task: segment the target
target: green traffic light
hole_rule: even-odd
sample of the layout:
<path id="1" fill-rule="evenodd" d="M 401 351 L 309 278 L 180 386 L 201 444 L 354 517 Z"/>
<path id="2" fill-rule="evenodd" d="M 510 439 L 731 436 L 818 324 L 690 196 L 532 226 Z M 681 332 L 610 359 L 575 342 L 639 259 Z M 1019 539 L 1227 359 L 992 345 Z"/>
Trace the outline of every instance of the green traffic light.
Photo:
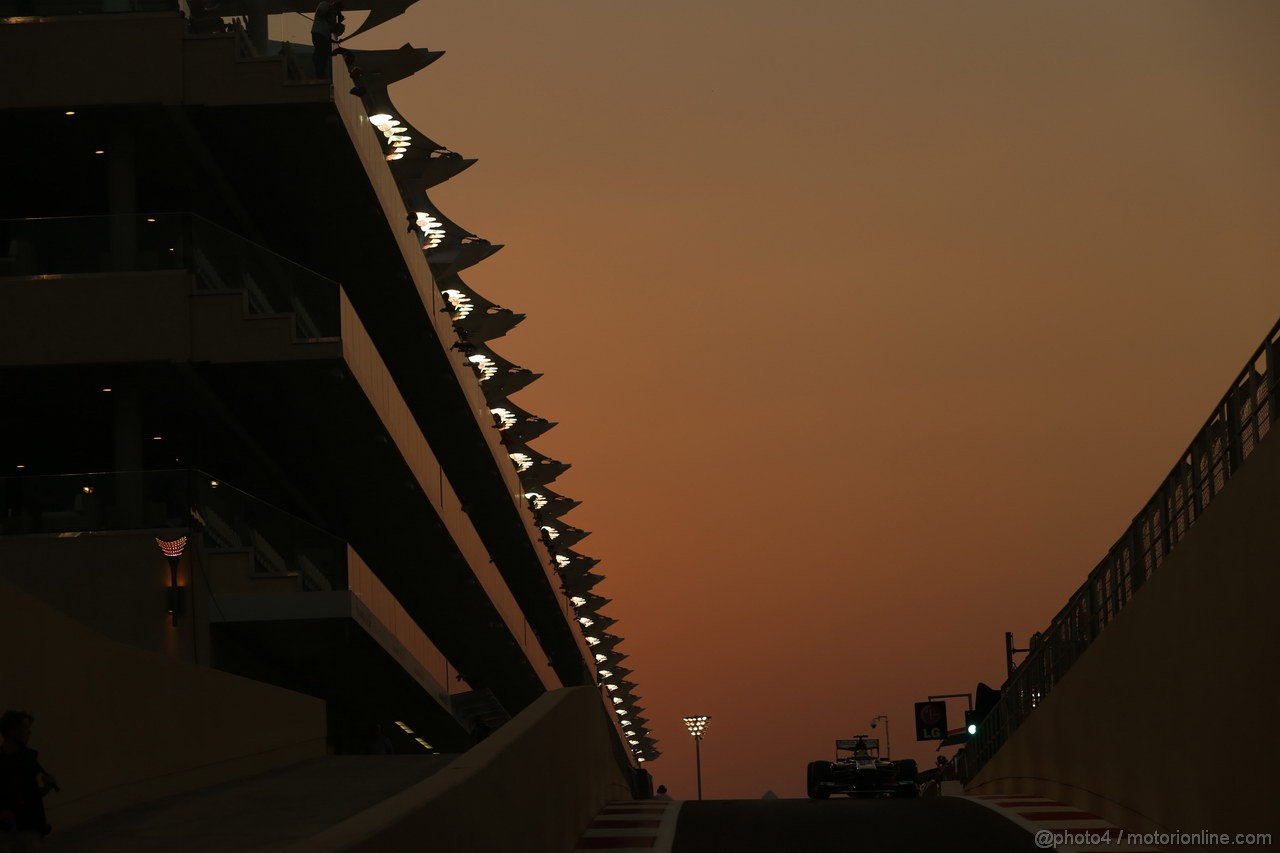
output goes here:
<path id="1" fill-rule="evenodd" d="M 970 736 L 976 734 L 978 728 L 975 723 L 969 723 L 967 727 L 967 732 Z"/>

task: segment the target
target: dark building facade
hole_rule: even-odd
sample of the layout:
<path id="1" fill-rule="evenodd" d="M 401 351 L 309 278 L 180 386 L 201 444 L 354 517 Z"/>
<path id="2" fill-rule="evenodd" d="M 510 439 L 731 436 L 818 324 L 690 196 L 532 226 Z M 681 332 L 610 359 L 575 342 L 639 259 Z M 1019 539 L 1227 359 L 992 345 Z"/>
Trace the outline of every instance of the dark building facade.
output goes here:
<path id="1" fill-rule="evenodd" d="M 0 581 L 114 643 L 321 700 L 328 751 L 459 751 L 552 688 L 596 683 L 617 725 L 619 747 L 635 765 L 657 756 L 595 584 L 594 561 L 571 548 L 587 534 L 561 520 L 577 504 L 548 487 L 568 467 L 529 446 L 553 424 L 523 410 L 510 398 L 539 375 L 504 360 L 493 346 L 524 317 L 492 303 L 466 285 L 465 271 L 501 248 L 450 221 L 427 193 L 473 164 L 414 129 L 388 98 L 386 87 L 423 69 L 442 55 L 408 46 L 390 51 L 337 50 L 330 79 L 314 79 L 311 47 L 269 40 L 269 17 L 303 10 L 281 5 L 31 2 L 0 4 L 0 49 L 11 85 L 0 99 L 6 130 L 0 139 L 7 171 L 0 216 Z M 402 11 L 368 2 L 347 5 L 373 27 Z"/>

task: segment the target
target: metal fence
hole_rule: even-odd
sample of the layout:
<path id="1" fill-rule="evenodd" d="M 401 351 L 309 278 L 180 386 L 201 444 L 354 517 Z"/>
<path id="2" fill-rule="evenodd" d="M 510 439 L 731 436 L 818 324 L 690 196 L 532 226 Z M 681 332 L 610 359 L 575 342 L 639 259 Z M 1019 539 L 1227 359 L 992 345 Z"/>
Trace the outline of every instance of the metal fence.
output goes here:
<path id="1" fill-rule="evenodd" d="M 966 780 L 973 778 L 1036 707 L 1160 566 L 1269 432 L 1278 409 L 1276 356 L 1280 350 L 1280 321 L 1258 347 L 1188 447 L 1132 523 L 1044 631 L 1032 637 L 1028 654 L 1003 686 L 1001 698 L 966 749 L 963 774 Z"/>

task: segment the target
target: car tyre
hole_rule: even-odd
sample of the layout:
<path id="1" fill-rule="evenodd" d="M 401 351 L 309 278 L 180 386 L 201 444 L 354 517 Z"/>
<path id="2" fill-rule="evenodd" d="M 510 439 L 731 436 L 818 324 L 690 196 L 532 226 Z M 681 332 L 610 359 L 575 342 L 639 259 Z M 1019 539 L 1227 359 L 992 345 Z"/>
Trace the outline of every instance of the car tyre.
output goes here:
<path id="1" fill-rule="evenodd" d="M 820 787 L 820 783 L 827 780 L 829 766 L 827 762 L 810 762 L 807 769 L 806 788 L 809 798 L 816 800 L 824 800 L 829 798 L 830 791 Z"/>
<path id="2" fill-rule="evenodd" d="M 895 780 L 900 783 L 910 782 L 914 784 L 918 778 L 918 767 L 917 762 L 913 759 L 905 759 L 894 762 Z"/>

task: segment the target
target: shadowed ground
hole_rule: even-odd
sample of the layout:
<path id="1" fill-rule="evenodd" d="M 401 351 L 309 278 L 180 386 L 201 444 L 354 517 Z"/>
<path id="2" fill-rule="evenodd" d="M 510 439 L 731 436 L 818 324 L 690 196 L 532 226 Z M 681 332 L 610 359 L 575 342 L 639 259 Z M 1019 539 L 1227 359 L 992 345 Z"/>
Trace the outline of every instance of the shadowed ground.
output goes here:
<path id="1" fill-rule="evenodd" d="M 96 853 L 204 853 L 208 851 L 266 851 L 307 838 L 419 782 L 446 766 L 455 755 L 390 756 L 330 756 L 300 763 L 234 783 L 226 783 L 126 809 L 48 836 L 45 849 L 49 853 L 92 851 Z"/>
<path id="2" fill-rule="evenodd" d="M 825 801 L 795 800 L 744 800 L 684 802 L 679 817 L 672 853 L 838 853 L 918 851 L 940 853 L 951 850 L 979 850 L 989 853 L 1037 851 L 1031 834 L 987 808 L 956 796 L 913 800 L 868 800 L 837 798 Z"/>

